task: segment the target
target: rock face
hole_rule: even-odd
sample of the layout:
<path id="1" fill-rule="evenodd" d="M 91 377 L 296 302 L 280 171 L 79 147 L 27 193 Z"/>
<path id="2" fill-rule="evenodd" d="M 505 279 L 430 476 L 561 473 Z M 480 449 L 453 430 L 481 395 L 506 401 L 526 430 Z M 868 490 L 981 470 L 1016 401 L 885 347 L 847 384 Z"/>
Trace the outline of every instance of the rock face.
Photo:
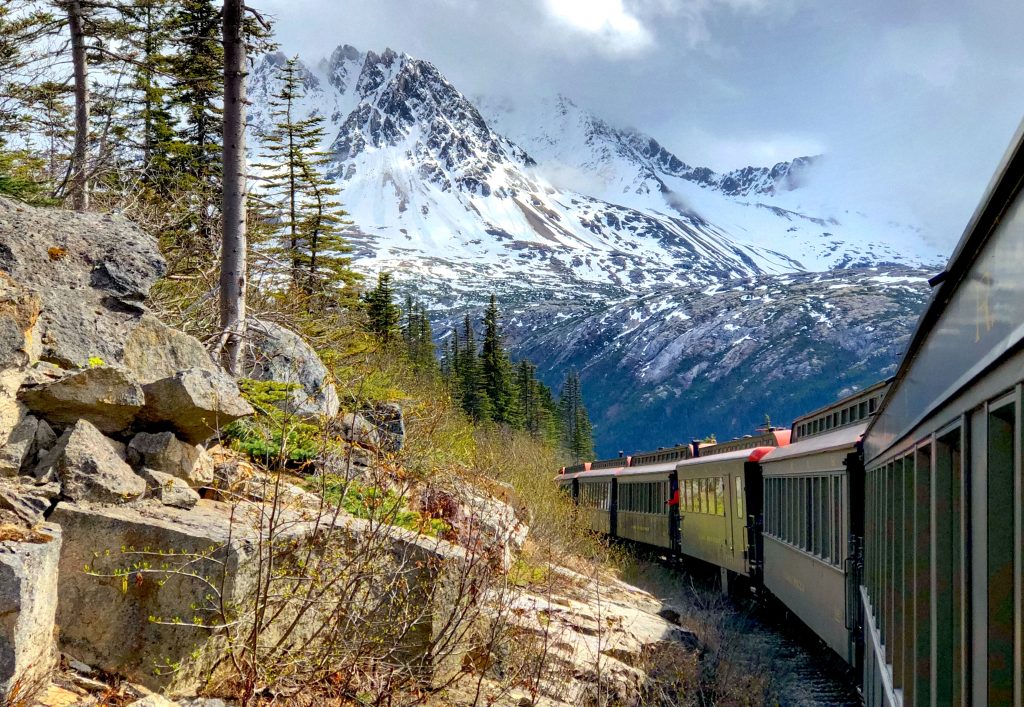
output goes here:
<path id="1" fill-rule="evenodd" d="M 39 326 L 40 358 L 67 367 L 86 367 L 90 358 L 100 358 L 109 364 L 122 363 L 124 346 L 142 313 L 141 307 L 154 281 L 164 273 L 165 265 L 154 240 L 122 217 L 75 213 L 62 210 L 32 208 L 0 197 L 0 269 L 20 284 L 37 292 L 42 305 Z"/>
<path id="2" fill-rule="evenodd" d="M 52 382 L 25 388 L 19 394 L 20 399 L 37 415 L 60 427 L 71 425 L 80 419 L 87 420 L 104 433 L 120 432 L 128 428 L 145 403 L 145 398 L 142 387 L 126 370 L 112 367 L 97 367 L 83 370 Z"/>
<path id="3" fill-rule="evenodd" d="M 220 370 L 199 341 L 192 336 L 168 326 L 152 315 L 144 313 L 126 339 L 123 351 L 123 365 L 131 371 L 140 383 L 145 384 L 171 376 L 184 369 L 197 368 L 216 372 Z"/>
<path id="4" fill-rule="evenodd" d="M 247 322 L 247 343 L 244 376 L 258 380 L 273 381 L 299 385 L 291 393 L 289 398 L 278 404 L 283 410 L 301 416 L 324 417 L 333 418 L 339 412 L 339 401 L 336 389 L 329 372 L 315 351 L 297 334 L 277 324 L 250 318 Z"/>
<path id="5" fill-rule="evenodd" d="M 204 369 L 192 368 L 144 386 L 146 404 L 140 415 L 140 419 L 158 426 L 165 425 L 186 441 L 195 444 L 205 441 L 234 420 L 253 414 L 253 409 L 240 395 L 234 381 L 225 374 Z"/>
<path id="6" fill-rule="evenodd" d="M 146 484 L 123 459 L 115 443 L 103 436 L 99 430 L 86 420 L 81 420 L 65 432 L 41 464 L 50 467 L 60 481 L 63 497 L 75 501 L 91 501 L 118 504 L 137 498 L 145 492 Z"/>
<path id="7" fill-rule="evenodd" d="M 114 568 L 131 565 L 139 556 L 122 553 L 121 548 L 147 549 L 204 555 L 214 548 L 216 559 L 225 563 L 222 567 L 213 561 L 199 560 L 192 567 L 200 577 L 211 576 L 219 582 L 222 569 L 226 574 L 225 599 L 230 602 L 239 597 L 245 588 L 244 566 L 253 550 L 241 523 L 231 524 L 230 510 L 225 506 L 204 501 L 190 511 L 159 505 L 99 507 L 61 502 L 50 519 L 62 526 L 66 540 L 61 550 L 58 619 L 61 649 L 94 667 L 127 677 L 152 689 L 166 689 L 172 693 L 187 693 L 196 689 L 209 674 L 216 660 L 215 639 L 208 629 L 183 625 L 175 626 L 150 621 L 151 615 L 171 623 L 177 618 L 189 623 L 198 613 L 211 620 L 209 613 L 192 609 L 211 590 L 201 579 L 178 575 L 167 577 L 158 573 L 133 574 L 124 585 L 121 578 L 94 576 L 82 570 L 88 565 L 94 574 L 109 574 Z M 155 672 L 171 663 L 181 663 L 180 671 Z M 167 582 L 160 587 L 157 580 L 167 578 Z M 199 659 L 190 658 L 195 649 Z"/>
<path id="8" fill-rule="evenodd" d="M 202 447 L 180 441 L 172 432 L 149 433 L 142 432 L 134 436 L 127 448 L 129 461 L 134 465 L 177 477 L 194 487 L 209 485 L 214 479 L 213 461 Z"/>
<path id="9" fill-rule="evenodd" d="M 0 542 L 0 698 L 10 696 L 15 685 L 19 686 L 19 698 L 31 703 L 30 697 L 41 685 L 56 664 L 57 658 L 54 642 L 55 616 L 58 598 L 58 571 L 61 548 L 61 527 L 46 523 L 36 532 L 26 532 L 20 540 L 13 536 Z"/>

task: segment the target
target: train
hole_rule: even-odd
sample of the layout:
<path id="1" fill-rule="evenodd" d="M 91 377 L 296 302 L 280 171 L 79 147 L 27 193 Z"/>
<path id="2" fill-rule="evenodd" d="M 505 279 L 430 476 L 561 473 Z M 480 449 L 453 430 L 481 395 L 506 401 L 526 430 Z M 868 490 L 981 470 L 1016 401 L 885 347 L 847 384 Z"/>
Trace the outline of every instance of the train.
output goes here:
<path id="1" fill-rule="evenodd" d="M 758 434 L 724 442 L 702 441 L 561 468 L 555 478 L 599 534 L 656 548 L 669 556 L 717 568 L 723 589 L 742 585 L 779 601 L 854 670 L 866 706 L 1024 704 L 1024 249 L 1024 126 L 1022 122 L 945 268 L 929 280 L 931 295 L 893 377 L 797 418 L 789 428 L 764 427 Z"/>

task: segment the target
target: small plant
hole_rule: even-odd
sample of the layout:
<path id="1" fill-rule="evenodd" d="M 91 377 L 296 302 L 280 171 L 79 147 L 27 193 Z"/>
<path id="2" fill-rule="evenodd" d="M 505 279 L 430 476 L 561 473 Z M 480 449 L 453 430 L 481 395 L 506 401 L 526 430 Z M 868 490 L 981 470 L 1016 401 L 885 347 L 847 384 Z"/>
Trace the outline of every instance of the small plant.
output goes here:
<path id="1" fill-rule="evenodd" d="M 106 362 L 101 357 L 95 356 L 90 356 L 87 363 L 89 368 L 96 368 L 105 366 Z"/>
<path id="2" fill-rule="evenodd" d="M 451 531 L 451 526 L 443 520 L 428 516 L 408 508 L 408 499 L 388 489 L 365 485 L 335 477 L 328 477 L 323 480 L 309 480 L 324 490 L 325 499 L 331 503 L 341 505 L 344 510 L 356 517 L 366 519 L 375 519 L 390 525 L 401 527 L 430 537 L 442 537 Z"/>
<path id="3" fill-rule="evenodd" d="M 295 389 L 301 388 L 298 384 L 241 379 L 238 384 L 242 395 L 252 406 L 256 412 L 254 416 L 237 421 L 226 427 L 224 433 L 236 448 L 256 460 L 266 461 L 280 458 L 283 462 L 301 464 L 307 462 L 316 456 L 322 447 L 321 431 L 317 426 L 294 418 L 285 411 L 277 407 L 277 403 L 287 400 Z"/>

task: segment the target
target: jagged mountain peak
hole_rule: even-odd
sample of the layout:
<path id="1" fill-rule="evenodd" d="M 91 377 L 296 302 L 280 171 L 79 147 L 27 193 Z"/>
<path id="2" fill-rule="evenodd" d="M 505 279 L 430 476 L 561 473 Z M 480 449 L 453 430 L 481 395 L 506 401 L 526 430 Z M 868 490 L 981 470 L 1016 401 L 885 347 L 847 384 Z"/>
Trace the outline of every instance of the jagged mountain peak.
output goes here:
<path id="1" fill-rule="evenodd" d="M 470 100 L 432 62 L 390 49 L 369 52 L 344 43 L 319 63 L 304 66 L 310 77 L 298 111 L 325 117 L 328 135 L 322 148 L 330 154 L 329 174 L 342 190 L 342 201 L 356 223 L 350 236 L 358 251 L 357 264 L 370 270 L 387 269 L 436 292 L 470 294 L 503 281 L 545 296 L 574 292 L 634 294 L 656 284 L 703 286 L 733 277 L 884 263 L 921 264 L 915 250 L 866 230 L 845 212 L 840 220 L 800 202 L 813 192 L 804 185 L 811 157 L 766 167 L 749 167 L 724 174 L 685 162 L 659 141 L 637 129 L 615 126 L 563 94 L 541 102 Z M 278 56 L 257 62 L 252 81 L 252 123 L 256 133 L 270 123 L 267 105 L 281 60 Z"/>

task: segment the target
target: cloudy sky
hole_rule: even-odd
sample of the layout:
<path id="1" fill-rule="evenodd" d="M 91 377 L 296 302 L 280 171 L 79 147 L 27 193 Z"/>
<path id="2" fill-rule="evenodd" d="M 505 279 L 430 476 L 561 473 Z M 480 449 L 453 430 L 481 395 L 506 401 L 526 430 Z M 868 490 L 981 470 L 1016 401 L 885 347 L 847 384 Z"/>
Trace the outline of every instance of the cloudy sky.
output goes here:
<path id="1" fill-rule="evenodd" d="M 648 0 L 251 0 L 251 4 L 274 15 L 283 51 L 316 60 L 342 43 L 379 51 L 387 46 L 433 62 L 465 94 L 514 98 L 519 103 L 560 91 L 611 122 L 647 131 L 688 163 L 726 170 L 750 164 L 768 164 L 806 154 L 826 154 L 829 186 L 862 208 L 879 208 L 918 221 L 932 240 L 948 249 L 954 245 L 1024 114 L 1024 3 L 1019 0 Z"/>

